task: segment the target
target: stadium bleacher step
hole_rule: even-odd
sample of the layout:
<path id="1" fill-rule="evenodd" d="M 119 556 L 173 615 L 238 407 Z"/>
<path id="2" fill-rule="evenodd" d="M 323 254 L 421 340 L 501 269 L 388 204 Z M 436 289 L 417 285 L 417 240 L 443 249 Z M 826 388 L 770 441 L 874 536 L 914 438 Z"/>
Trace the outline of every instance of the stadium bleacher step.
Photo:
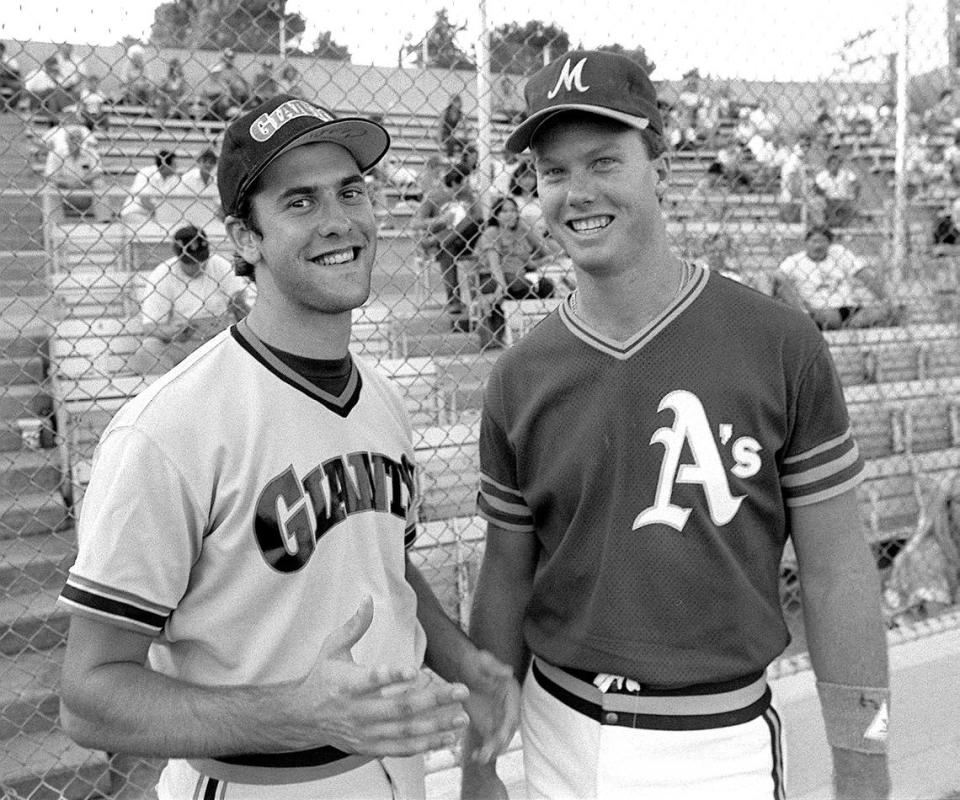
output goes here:
<path id="1" fill-rule="evenodd" d="M 59 731 L 52 731 L 45 735 L 22 734 L 4 742 L 0 750 L 0 787 L 4 797 L 13 800 L 89 800 L 110 795 L 110 778 L 106 754 L 81 748 Z"/>
<path id="2" fill-rule="evenodd" d="M 6 392 L 11 385 L 40 384 L 44 378 L 44 367 L 43 358 L 38 354 L 31 356 L 24 356 L 4 359 L 0 359 L 0 392 Z"/>
<path id="3" fill-rule="evenodd" d="M 68 571 L 76 558 L 76 542 L 73 530 L 67 526 L 63 529 L 37 535 L 0 540 L 0 595 L 10 597 L 26 594 L 42 589 L 61 589 Z"/>
<path id="4" fill-rule="evenodd" d="M 15 738 L 18 733 L 50 732 L 56 729 L 58 724 L 60 674 L 65 648 L 61 646 L 52 650 L 22 654 L 14 659 L 0 655 L 0 732 L 0 742 Z"/>
<path id="5" fill-rule="evenodd" d="M 40 385 L 23 383 L 0 387 L 0 421 L 13 420 L 23 417 L 35 415 L 37 410 L 43 402 L 44 390 Z"/>
<path id="6" fill-rule="evenodd" d="M 59 455 L 56 449 L 42 449 L 40 450 L 25 450 L 0 453 L 0 499 L 9 500 L 16 497 L 23 497 L 33 494 L 51 493 L 60 490 L 61 486 Z"/>
<path id="7" fill-rule="evenodd" d="M 61 587 L 43 589 L 10 597 L 0 597 L 0 654 L 16 657 L 29 653 L 50 650 L 61 646 L 65 639 L 68 623 L 67 612 L 55 604 Z"/>
<path id="8" fill-rule="evenodd" d="M 0 498 L 0 553 L 5 540 L 49 534 L 63 535 L 73 522 L 69 512 L 65 506 L 59 487 L 54 490 L 35 492 L 21 492 L 13 496 Z M 0 559 L 0 571 L 5 566 Z"/>

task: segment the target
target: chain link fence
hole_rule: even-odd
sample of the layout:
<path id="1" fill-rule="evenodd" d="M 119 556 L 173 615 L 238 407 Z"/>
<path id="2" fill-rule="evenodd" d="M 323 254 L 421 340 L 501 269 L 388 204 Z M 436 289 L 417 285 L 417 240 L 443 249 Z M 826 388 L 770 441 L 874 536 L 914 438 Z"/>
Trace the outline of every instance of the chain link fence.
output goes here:
<path id="1" fill-rule="evenodd" d="M 368 67 L 290 49 L 296 22 L 271 3 L 208 3 L 206 22 L 159 16 L 152 42 L 102 46 L 6 40 L 0 77 L 0 346 L 0 788 L 9 798 L 150 797 L 158 763 L 76 748 L 58 730 L 57 683 L 68 619 L 54 602 L 76 553 L 74 526 L 98 435 L 121 404 L 256 302 L 255 289 L 229 271 L 230 253 L 211 176 L 226 120 L 261 98 L 288 91 L 343 113 L 379 118 L 394 139 L 389 157 L 366 177 L 382 231 L 371 300 L 354 315 L 353 351 L 375 360 L 399 384 L 413 421 L 423 490 L 422 531 L 413 554 L 452 617 L 465 625 L 484 535 L 474 514 L 481 387 L 498 356 L 576 286 L 570 264 L 546 231 L 537 205 L 535 172 L 526 160 L 505 155 L 501 142 L 522 114 L 522 81 L 546 59 L 571 49 L 570 37 L 555 25 L 500 25 L 471 53 L 458 46 L 445 12 L 422 40 L 401 47 L 402 68 Z M 960 226 L 960 107 L 947 69 L 911 74 L 907 63 L 882 54 L 883 68 L 868 80 L 853 67 L 829 81 L 778 83 L 703 74 L 695 65 L 681 78 L 658 81 L 673 167 L 663 203 L 678 252 L 807 311 L 822 325 L 844 383 L 854 428 L 869 467 L 860 495 L 861 522 L 875 553 L 891 627 L 905 627 L 956 606 L 960 445 L 960 318 L 957 311 Z M 789 550 L 782 568 L 782 599 L 794 636 L 788 657 L 805 651 L 795 563 Z M 200 229 L 212 255 L 200 276 L 185 273 L 174 245 L 197 246 Z M 328 34 L 321 55 L 343 56 Z M 502 275 L 490 266 L 490 252 L 501 255 Z M 653 63 L 638 47 L 626 54 Z"/>

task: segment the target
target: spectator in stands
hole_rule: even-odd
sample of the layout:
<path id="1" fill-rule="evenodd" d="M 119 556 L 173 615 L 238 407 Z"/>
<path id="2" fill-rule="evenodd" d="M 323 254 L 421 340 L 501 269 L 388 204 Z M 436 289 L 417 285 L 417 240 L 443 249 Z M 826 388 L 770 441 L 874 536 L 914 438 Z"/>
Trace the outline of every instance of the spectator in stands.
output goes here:
<path id="1" fill-rule="evenodd" d="M 292 95 L 296 97 L 304 97 L 302 85 L 302 77 L 296 67 L 290 63 L 286 63 L 282 69 L 277 84 L 278 93 Z"/>
<path id="2" fill-rule="evenodd" d="M 960 109 L 955 101 L 953 91 L 948 88 L 941 91 L 936 103 L 924 112 L 922 119 L 923 128 L 930 134 L 939 134 L 946 128 L 960 128 Z"/>
<path id="3" fill-rule="evenodd" d="M 146 73 L 145 57 L 146 53 L 145 49 L 139 44 L 133 44 L 126 50 L 127 62 L 124 73 L 121 103 L 126 105 L 150 107 L 152 105 L 153 85 Z"/>
<path id="4" fill-rule="evenodd" d="M 854 107 L 850 124 L 853 133 L 861 137 L 872 138 L 877 128 L 879 121 L 879 111 L 877 103 L 871 91 L 863 91 L 860 100 Z"/>
<path id="5" fill-rule="evenodd" d="M 805 249 L 786 258 L 780 265 L 774 279 L 773 296 L 805 310 L 822 330 L 868 327 L 895 323 L 897 319 L 886 302 L 886 289 L 881 278 L 870 270 L 852 251 L 835 242 L 832 230 L 825 226 L 815 226 L 807 230 Z"/>
<path id="6" fill-rule="evenodd" d="M 211 148 L 205 148 L 197 157 L 196 164 L 180 177 L 183 190 L 206 200 L 212 201 L 215 205 L 219 206 L 219 196 L 216 178 L 216 169 L 218 160 L 216 152 Z"/>
<path id="7" fill-rule="evenodd" d="M 58 64 L 59 80 L 61 87 L 77 99 L 86 75 L 86 70 L 82 63 L 76 59 L 72 44 L 65 42 L 59 46 L 55 55 Z"/>
<path id="8" fill-rule="evenodd" d="M 824 197 L 825 205 L 825 222 L 828 227 L 848 227 L 856 217 L 861 188 L 858 176 L 845 162 L 839 153 L 834 152 L 828 156 L 825 168 L 816 174 L 815 181 L 815 190 Z"/>
<path id="9" fill-rule="evenodd" d="M 766 140 L 770 140 L 778 129 L 780 124 L 780 118 L 778 114 L 772 110 L 769 101 L 765 98 L 760 98 L 755 108 L 749 112 L 747 119 L 752 129 L 754 135 L 758 134 Z"/>
<path id="10" fill-rule="evenodd" d="M 261 62 L 259 71 L 254 76 L 251 82 L 251 89 L 253 97 L 253 102 L 257 104 L 273 97 L 278 93 L 278 85 L 273 72 L 274 65 L 272 61 L 268 59 Z"/>
<path id="11" fill-rule="evenodd" d="M 953 140 L 951 144 L 944 149 L 944 158 L 948 165 L 952 181 L 955 185 L 960 186 L 960 128 L 953 135 Z"/>
<path id="12" fill-rule="evenodd" d="M 168 62 L 166 74 L 157 89 L 154 100 L 154 114 L 158 119 L 179 118 L 183 117 L 186 112 L 184 105 L 187 92 L 187 86 L 183 66 L 179 58 L 174 57 Z"/>
<path id="13" fill-rule="evenodd" d="M 949 213 L 938 216 L 934 222 L 932 242 L 936 245 L 955 245 L 960 244 L 960 197 L 952 202 Z"/>
<path id="14" fill-rule="evenodd" d="M 827 99 L 821 96 L 817 101 L 813 119 L 813 130 L 817 138 L 831 146 L 838 135 L 838 128 L 836 117 L 831 113 Z"/>
<path id="15" fill-rule="evenodd" d="M 69 125 L 64 130 L 64 140 L 65 148 L 51 147 L 47 155 L 44 171 L 46 184 L 45 214 L 49 222 L 58 223 L 63 221 L 68 211 L 75 215 L 88 212 L 96 222 L 108 222 L 113 215 L 106 202 L 102 163 L 99 154 L 86 129 L 79 125 Z"/>
<path id="16" fill-rule="evenodd" d="M 390 153 L 385 160 L 382 172 L 386 185 L 396 192 L 402 199 L 412 199 L 421 197 L 418 185 L 419 176 L 416 170 L 406 164 L 396 155 Z"/>
<path id="17" fill-rule="evenodd" d="M 226 47 L 222 52 L 218 62 L 211 71 L 211 84 L 207 90 L 208 98 L 208 106 L 214 119 L 223 120 L 228 120 L 237 115 L 251 98 L 251 91 L 248 83 L 234 63 L 234 53 L 232 49 Z"/>
<path id="18" fill-rule="evenodd" d="M 813 140 L 809 134 L 800 134 L 780 168 L 780 188 L 778 197 L 780 205 L 780 219 L 791 224 L 801 222 L 805 216 L 809 219 L 815 198 L 820 209 L 820 217 L 822 218 L 823 201 L 821 196 L 814 191 L 814 180 L 815 174 L 809 156 Z"/>
<path id="19" fill-rule="evenodd" d="M 687 199 L 688 204 L 695 219 L 701 221 L 721 221 L 726 219 L 729 205 L 730 188 L 724 176 L 723 169 L 719 162 L 714 161 L 708 167 L 705 173 L 691 191 Z"/>
<path id="20" fill-rule="evenodd" d="M 17 108 L 23 91 L 23 82 L 19 62 L 15 57 L 7 54 L 7 46 L 4 42 L 0 42 L 0 113 Z"/>
<path id="21" fill-rule="evenodd" d="M 91 131 L 104 130 L 108 127 L 109 119 L 109 112 L 107 106 L 107 99 L 100 87 L 100 76 L 94 73 L 90 73 L 85 76 L 79 95 L 78 110 L 85 126 Z"/>
<path id="22" fill-rule="evenodd" d="M 181 179 L 176 168 L 176 154 L 170 151 L 162 150 L 155 156 L 155 165 L 142 168 L 135 176 L 130 189 L 130 196 L 121 211 L 121 219 L 129 225 L 137 227 L 155 216 L 158 204 L 166 197 L 181 187 Z"/>
<path id="23" fill-rule="evenodd" d="M 141 304 L 141 315 L 144 337 L 140 347 L 129 360 L 128 367 L 136 373 L 146 374 L 166 372 L 210 338 L 247 313 L 243 298 L 248 282 L 234 273 L 232 263 L 221 255 L 211 254 L 208 240 L 204 231 L 188 224 L 176 230 L 173 236 L 173 257 L 164 261 L 151 271 L 146 278 Z"/>
<path id="24" fill-rule="evenodd" d="M 434 189 L 442 184 L 442 179 L 446 172 L 446 163 L 444 158 L 438 154 L 432 154 L 428 156 L 423 168 L 418 175 L 417 183 L 420 199 L 422 200 L 428 196 Z"/>
<path id="25" fill-rule="evenodd" d="M 550 235 L 544 220 L 538 194 L 538 187 L 536 169 L 532 161 L 527 158 L 521 158 L 520 163 L 513 175 L 510 183 L 509 194 L 517 204 L 521 220 L 531 229 L 538 233 L 545 242 L 545 246 L 555 253 L 560 253 L 560 247 Z"/>
<path id="26" fill-rule="evenodd" d="M 61 86 L 58 62 L 56 56 L 51 56 L 44 60 L 40 67 L 29 74 L 24 81 L 24 89 L 31 110 L 45 112 L 51 115 L 55 116 L 67 107 L 75 103 L 75 98 Z"/>
<path id="27" fill-rule="evenodd" d="M 504 320 L 501 303 L 505 299 L 547 298 L 553 296 L 555 289 L 553 282 L 536 274 L 538 268 L 552 259 L 553 254 L 545 248 L 543 238 L 522 221 L 515 200 L 508 196 L 499 198 L 492 204 L 491 215 L 476 245 L 479 290 L 483 297 L 485 309 L 484 322 L 480 330 L 481 345 L 495 347 L 504 345 Z"/>
<path id="28" fill-rule="evenodd" d="M 464 119 L 462 108 L 462 99 L 459 94 L 455 94 L 450 99 L 442 114 L 439 122 L 438 139 L 441 150 L 448 158 L 454 158 L 462 151 L 465 145 L 462 130 Z"/>

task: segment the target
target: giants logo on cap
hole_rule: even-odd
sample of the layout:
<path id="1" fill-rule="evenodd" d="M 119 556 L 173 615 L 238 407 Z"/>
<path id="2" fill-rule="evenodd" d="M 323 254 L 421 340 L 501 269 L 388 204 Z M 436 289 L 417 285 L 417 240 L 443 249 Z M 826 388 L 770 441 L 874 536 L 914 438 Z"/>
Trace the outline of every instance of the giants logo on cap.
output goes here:
<path id="1" fill-rule="evenodd" d="M 251 137 L 258 142 L 264 142 L 268 140 L 286 123 L 294 119 L 302 117 L 313 117 L 325 122 L 332 121 L 336 118 L 324 109 L 320 108 L 302 100 L 290 100 L 282 104 L 271 112 L 260 115 L 251 125 L 249 131 Z"/>
<path id="2" fill-rule="evenodd" d="M 582 72 L 587 60 L 583 58 L 571 69 L 569 59 L 564 62 L 556 84 L 552 90 L 547 94 L 547 98 L 551 100 L 555 98 L 559 92 L 561 85 L 564 86 L 567 92 L 571 92 L 574 88 L 581 93 L 585 92 L 591 87 L 582 85 Z"/>

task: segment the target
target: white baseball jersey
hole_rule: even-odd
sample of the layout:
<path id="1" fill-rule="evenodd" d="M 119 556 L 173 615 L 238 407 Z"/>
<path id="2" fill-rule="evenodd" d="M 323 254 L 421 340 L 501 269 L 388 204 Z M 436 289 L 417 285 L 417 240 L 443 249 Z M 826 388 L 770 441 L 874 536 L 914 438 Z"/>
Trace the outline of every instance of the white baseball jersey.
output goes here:
<path id="1" fill-rule="evenodd" d="M 415 535 L 418 497 L 410 426 L 397 391 L 369 365 L 355 359 L 349 382 L 339 396 L 328 395 L 287 367 L 242 322 L 214 338 L 119 411 L 104 434 L 96 452 L 78 526 L 79 554 L 60 598 L 72 612 L 156 637 L 148 654 L 152 669 L 188 682 L 205 685 L 262 685 L 301 678 L 312 667 L 323 639 L 352 615 L 366 594 L 373 596 L 375 608 L 372 626 L 352 651 L 360 664 L 388 663 L 420 667 L 426 641 L 416 617 L 416 595 L 405 579 L 405 550 Z M 230 762 L 270 771 L 285 767 L 313 767 L 331 760 L 328 752 L 314 761 L 231 758 Z M 218 776 L 205 761 L 201 771 Z M 223 779 L 250 781 L 227 773 Z"/>

